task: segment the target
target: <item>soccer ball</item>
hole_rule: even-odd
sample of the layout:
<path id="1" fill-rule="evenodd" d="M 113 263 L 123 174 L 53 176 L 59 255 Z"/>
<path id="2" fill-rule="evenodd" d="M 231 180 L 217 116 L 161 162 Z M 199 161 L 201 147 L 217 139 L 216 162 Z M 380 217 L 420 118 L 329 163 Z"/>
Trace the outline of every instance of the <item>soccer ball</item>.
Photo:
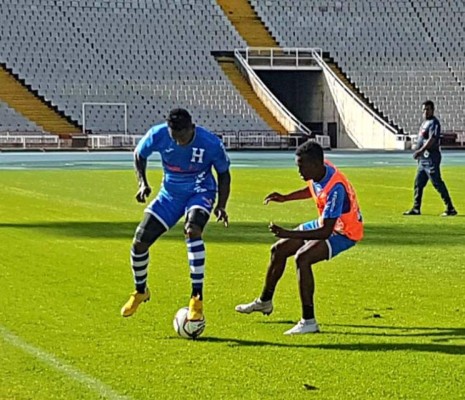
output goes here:
<path id="1" fill-rule="evenodd" d="M 173 326 L 178 335 L 185 338 L 189 338 L 194 339 L 200 336 L 203 332 L 205 328 L 205 318 L 199 321 L 190 321 L 187 319 L 188 313 L 188 307 L 183 307 L 177 311 L 173 321 Z"/>

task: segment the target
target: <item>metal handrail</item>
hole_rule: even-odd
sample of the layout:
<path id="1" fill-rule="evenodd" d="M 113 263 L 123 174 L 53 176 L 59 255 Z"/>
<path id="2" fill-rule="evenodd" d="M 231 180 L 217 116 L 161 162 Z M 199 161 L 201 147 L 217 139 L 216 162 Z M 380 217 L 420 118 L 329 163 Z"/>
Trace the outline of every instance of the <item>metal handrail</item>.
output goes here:
<path id="1" fill-rule="evenodd" d="M 398 134 L 397 130 L 384 120 L 365 104 L 346 87 L 336 75 L 327 65 L 324 61 L 322 57 L 316 52 L 314 55 L 315 60 L 317 61 L 321 68 L 330 73 L 331 76 L 338 81 L 345 91 L 366 111 L 374 118 L 390 131 L 394 134 Z"/>
<path id="2" fill-rule="evenodd" d="M 247 63 L 249 58 L 249 53 L 253 51 L 259 51 L 257 52 L 264 51 L 269 52 L 271 56 L 271 59 L 276 58 L 281 58 L 278 56 L 274 56 L 275 52 L 281 54 L 288 52 L 290 53 L 295 52 L 297 61 L 299 58 L 299 53 L 308 53 L 312 55 L 316 53 L 322 56 L 322 48 L 281 48 L 259 47 L 248 47 L 245 50 Z"/>

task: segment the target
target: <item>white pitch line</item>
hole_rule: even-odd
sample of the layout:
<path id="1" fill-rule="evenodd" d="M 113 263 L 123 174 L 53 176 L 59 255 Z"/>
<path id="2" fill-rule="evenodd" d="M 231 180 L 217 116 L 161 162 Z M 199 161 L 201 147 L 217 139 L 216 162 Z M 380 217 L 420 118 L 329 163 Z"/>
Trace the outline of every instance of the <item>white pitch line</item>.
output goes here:
<path id="1" fill-rule="evenodd" d="M 8 343 L 16 347 L 33 356 L 44 363 L 67 375 L 67 376 L 80 383 L 104 397 L 111 400 L 130 400 L 130 397 L 120 395 L 107 385 L 97 379 L 92 377 L 61 361 L 52 355 L 36 347 L 29 344 L 21 339 L 21 338 L 10 332 L 4 327 L 0 325 L 0 336 Z"/>

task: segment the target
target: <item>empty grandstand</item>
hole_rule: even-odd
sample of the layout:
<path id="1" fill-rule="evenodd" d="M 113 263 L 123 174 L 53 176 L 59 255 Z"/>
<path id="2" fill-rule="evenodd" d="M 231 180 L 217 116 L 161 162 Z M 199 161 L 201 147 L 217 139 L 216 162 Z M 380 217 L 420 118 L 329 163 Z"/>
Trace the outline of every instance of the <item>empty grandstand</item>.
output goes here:
<path id="1" fill-rule="evenodd" d="M 188 107 L 197 118 L 198 123 L 207 125 L 215 130 L 244 129 L 269 130 L 268 126 L 246 102 L 228 80 L 210 52 L 214 50 L 233 50 L 247 45 L 231 26 L 218 5 L 211 1 L 98 1 L 0 0 L 0 33 L 2 44 L 0 60 L 33 89 L 69 116 L 82 123 L 81 102 L 120 102 L 128 104 L 128 130 L 132 133 L 142 133 L 152 124 L 162 121 L 168 109 L 180 104 Z M 123 119 L 118 108 L 96 106 L 87 110 L 87 126 L 90 131 L 123 132 Z"/>
<path id="2" fill-rule="evenodd" d="M 331 0 L 250 0 L 240 9 L 225 1 L 200 0 L 0 0 L 0 65 L 31 91 L 74 131 L 85 129 L 88 133 L 142 134 L 153 124 L 163 121 L 168 109 L 181 105 L 190 109 L 197 122 L 216 131 L 267 131 L 280 129 L 253 104 L 211 53 L 233 54 L 234 49 L 244 49 L 249 45 L 275 47 L 320 48 L 329 60 L 333 60 L 379 117 L 402 133 L 415 134 L 421 119 L 420 104 L 427 98 L 434 100 L 444 130 L 463 130 L 465 126 L 464 46 L 465 32 L 462 17 L 465 12 L 465 2 L 449 0 L 429 0 L 425 2 L 400 0 L 388 1 L 357 0 L 348 2 Z M 39 131 L 56 133 L 43 122 L 13 107 L 9 100 L 0 96 L 0 131 L 19 132 Z M 104 103 L 124 104 L 127 114 L 119 106 Z M 260 25 L 266 34 L 260 36 Z M 84 108 L 82 103 L 93 103 Z"/>

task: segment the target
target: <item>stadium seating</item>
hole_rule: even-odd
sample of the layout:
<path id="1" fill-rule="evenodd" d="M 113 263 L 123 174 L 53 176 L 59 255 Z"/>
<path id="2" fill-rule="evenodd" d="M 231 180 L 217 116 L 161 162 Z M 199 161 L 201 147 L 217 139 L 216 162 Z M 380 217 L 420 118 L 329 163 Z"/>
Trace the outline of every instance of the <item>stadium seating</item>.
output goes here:
<path id="1" fill-rule="evenodd" d="M 450 69 L 461 83 L 465 85 L 465 25 L 463 19 L 465 12 L 465 3 L 462 1 L 449 1 L 445 3 L 442 1 L 428 1 L 429 8 L 418 7 L 419 14 L 422 20 L 428 27 L 435 42 L 441 50 L 441 54 L 448 65 Z"/>
<path id="2" fill-rule="evenodd" d="M 40 133 L 41 129 L 37 125 L 30 121 L 26 119 L 15 111 L 9 107 L 4 103 L 0 101 L 0 120 L 1 128 L 0 132 L 6 132 L 14 134 L 17 133 L 25 133 L 29 134 L 34 133 Z"/>
<path id="3" fill-rule="evenodd" d="M 182 105 L 191 110 L 196 122 L 218 131 L 239 130 L 268 130 L 268 126 L 228 80 L 210 53 L 214 50 L 226 51 L 246 47 L 246 42 L 238 34 L 214 0 L 0 0 L 0 60 L 41 95 L 68 115 L 82 123 L 82 102 L 126 103 L 128 107 L 128 130 L 132 133 L 144 133 L 152 124 L 162 121 L 169 108 Z M 463 130 L 465 126 L 465 26 L 462 21 L 465 10 L 464 1 L 446 0 L 407 1 L 403 0 L 384 1 L 361 0 L 347 1 L 325 0 L 250 0 L 258 14 L 283 47 L 320 47 L 331 55 L 348 77 L 373 104 L 379 110 L 407 133 L 416 133 L 421 119 L 421 103 L 428 98 L 435 101 L 444 130 Z M 86 109 L 86 127 L 92 131 L 121 132 L 124 126 L 124 116 L 121 106 L 91 106 Z M 6 112 L 4 107 L 0 107 L 0 130 L 5 130 Z M 34 124 L 20 121 L 23 130 L 29 130 Z"/>
<path id="4" fill-rule="evenodd" d="M 464 89 L 465 79 L 465 39 L 463 19 L 464 3 L 451 0 L 439 0 L 422 2 L 401 0 L 385 1 L 360 0 L 348 1 L 251 0 L 252 5 L 283 47 L 319 47 L 330 54 L 350 79 L 371 102 L 393 122 L 403 128 L 406 133 L 416 133 L 421 119 L 421 103 L 428 98 L 436 102 L 438 114 L 445 130 L 454 130 L 465 126 L 465 94 Z"/>
<path id="5" fill-rule="evenodd" d="M 112 102 L 128 104 L 128 130 L 132 133 L 142 133 L 155 123 L 162 121 L 170 108 L 181 105 L 189 109 L 197 122 L 215 130 L 245 129 L 268 130 L 268 126 L 248 104 L 226 78 L 211 54 L 211 50 L 231 50 L 245 45 L 214 1 L 174 0 L 122 0 L 116 1 L 26 0 L 11 1 L 0 0 L 0 34 L 2 41 L 0 60 L 58 108 L 82 123 L 81 102 Z M 121 132 L 124 128 L 124 116 L 121 106 L 93 106 L 86 108 L 86 128 L 96 131 Z"/>

